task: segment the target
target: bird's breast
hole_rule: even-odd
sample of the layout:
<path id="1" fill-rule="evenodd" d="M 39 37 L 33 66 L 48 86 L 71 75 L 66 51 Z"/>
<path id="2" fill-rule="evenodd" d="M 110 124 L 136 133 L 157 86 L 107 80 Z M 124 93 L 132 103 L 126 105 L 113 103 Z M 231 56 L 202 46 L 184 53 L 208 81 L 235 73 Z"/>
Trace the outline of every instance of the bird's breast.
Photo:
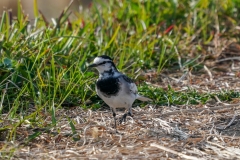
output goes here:
<path id="1" fill-rule="evenodd" d="M 119 79 L 117 78 L 111 77 L 110 77 L 103 79 L 99 79 L 96 84 L 98 90 L 100 90 L 100 91 L 104 96 L 109 97 L 113 96 L 118 94 L 121 88 L 120 85 Z"/>

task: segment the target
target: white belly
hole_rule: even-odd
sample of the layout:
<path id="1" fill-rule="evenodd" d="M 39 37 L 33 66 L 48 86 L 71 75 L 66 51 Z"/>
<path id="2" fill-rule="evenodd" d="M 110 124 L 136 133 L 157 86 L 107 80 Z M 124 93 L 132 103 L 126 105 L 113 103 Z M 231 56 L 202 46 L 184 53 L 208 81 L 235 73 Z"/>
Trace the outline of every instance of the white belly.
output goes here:
<path id="1" fill-rule="evenodd" d="M 106 97 L 102 95 L 102 97 L 99 90 L 97 90 L 97 92 L 99 96 L 109 107 L 114 108 L 124 108 L 129 109 L 132 105 L 136 98 L 136 95 L 134 94 L 128 94 L 124 92 L 122 91 L 124 90 L 119 90 L 121 91 L 117 94 L 119 95 L 114 96 Z"/>

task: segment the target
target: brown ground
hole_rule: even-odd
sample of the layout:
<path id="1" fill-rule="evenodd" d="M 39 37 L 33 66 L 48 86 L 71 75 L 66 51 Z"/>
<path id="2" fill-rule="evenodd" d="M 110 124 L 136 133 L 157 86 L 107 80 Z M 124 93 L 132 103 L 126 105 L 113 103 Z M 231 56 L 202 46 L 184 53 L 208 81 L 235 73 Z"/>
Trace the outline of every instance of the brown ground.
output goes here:
<path id="1" fill-rule="evenodd" d="M 42 130 L 43 134 L 26 144 L 21 141 L 38 129 L 29 127 L 27 123 L 18 129 L 18 135 L 15 142 L 0 142 L 0 145 L 7 144 L 6 151 L 16 150 L 13 157 L 15 159 L 240 159 L 240 104 L 239 99 L 235 99 L 228 104 L 220 101 L 217 96 L 204 105 L 190 105 L 186 104 L 181 106 L 177 105 L 161 106 L 150 104 L 142 108 L 137 107 L 133 108 L 134 118 L 129 117 L 125 123 L 118 125 L 118 130 L 121 134 L 114 134 L 112 114 L 108 108 L 103 108 L 97 111 L 83 110 L 79 107 L 66 110 L 67 109 L 58 110 L 56 114 L 58 119 L 57 130 L 46 131 Z M 148 76 L 152 78 L 149 84 L 158 87 L 166 88 L 169 83 L 175 90 L 184 91 L 188 87 L 193 88 L 203 93 L 212 92 L 219 92 L 222 90 L 232 90 L 239 91 L 240 86 L 239 75 L 239 63 L 226 60 L 227 63 L 218 64 L 213 67 L 205 67 L 205 69 L 196 73 L 188 71 L 185 77 L 183 72 L 156 75 L 149 73 Z M 77 134 L 73 136 L 71 128 L 66 117 L 70 117 L 75 123 Z M 47 124 L 51 119 L 51 115 L 44 115 Z M 236 67 L 232 67 L 234 63 Z M 119 116 L 123 113 L 119 112 Z"/>

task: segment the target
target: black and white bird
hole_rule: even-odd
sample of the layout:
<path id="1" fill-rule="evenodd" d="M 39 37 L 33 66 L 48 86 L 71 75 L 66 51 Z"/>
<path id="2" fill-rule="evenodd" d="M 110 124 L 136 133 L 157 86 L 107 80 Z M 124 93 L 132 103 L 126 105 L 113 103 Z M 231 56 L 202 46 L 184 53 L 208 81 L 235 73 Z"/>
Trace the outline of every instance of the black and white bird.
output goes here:
<path id="1" fill-rule="evenodd" d="M 142 101 L 152 101 L 152 100 L 146 97 L 139 95 L 137 91 L 137 88 L 134 82 L 128 77 L 122 73 L 118 71 L 118 70 L 110 57 L 105 55 L 103 55 L 95 58 L 93 62 L 89 67 L 93 67 L 97 69 L 99 73 L 99 78 L 97 79 L 96 86 L 96 91 L 98 96 L 111 108 L 113 115 L 115 123 L 115 128 L 117 132 L 116 125 L 116 108 L 125 108 L 126 110 L 124 114 L 120 120 L 120 123 L 126 120 L 127 115 L 132 116 L 132 105 L 135 100 L 138 99 Z"/>

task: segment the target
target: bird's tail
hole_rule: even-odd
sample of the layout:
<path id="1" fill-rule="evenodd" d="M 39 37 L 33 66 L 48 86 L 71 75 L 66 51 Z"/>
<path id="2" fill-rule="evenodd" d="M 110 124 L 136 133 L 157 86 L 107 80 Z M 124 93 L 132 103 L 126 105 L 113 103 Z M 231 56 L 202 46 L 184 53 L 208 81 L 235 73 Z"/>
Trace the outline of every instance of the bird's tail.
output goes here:
<path id="1" fill-rule="evenodd" d="M 136 99 L 143 101 L 154 101 L 151 99 L 137 94 L 137 98 Z"/>

